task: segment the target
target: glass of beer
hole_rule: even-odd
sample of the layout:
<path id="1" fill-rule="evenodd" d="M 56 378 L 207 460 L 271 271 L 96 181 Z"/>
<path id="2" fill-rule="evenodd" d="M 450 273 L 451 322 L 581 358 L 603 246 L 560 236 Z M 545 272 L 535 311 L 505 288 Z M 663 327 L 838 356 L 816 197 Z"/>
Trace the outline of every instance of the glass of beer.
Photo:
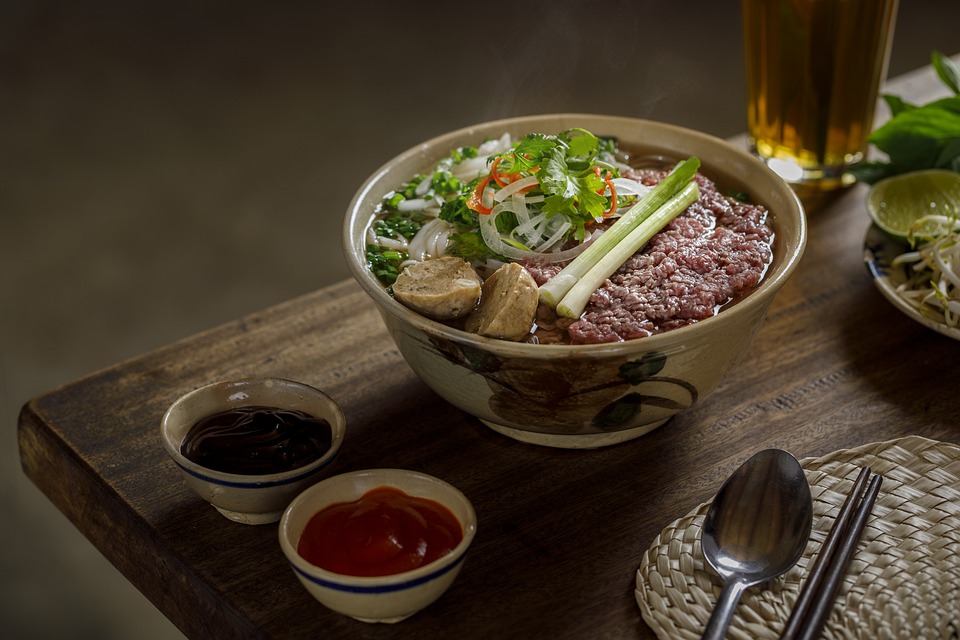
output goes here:
<path id="1" fill-rule="evenodd" d="M 742 12 L 748 111 L 748 128 L 750 149 L 799 192 L 824 193 L 852 184 L 854 179 L 846 170 L 865 156 L 867 137 L 872 129 L 880 83 L 885 79 L 896 14 L 898 0 L 742 0 Z"/>

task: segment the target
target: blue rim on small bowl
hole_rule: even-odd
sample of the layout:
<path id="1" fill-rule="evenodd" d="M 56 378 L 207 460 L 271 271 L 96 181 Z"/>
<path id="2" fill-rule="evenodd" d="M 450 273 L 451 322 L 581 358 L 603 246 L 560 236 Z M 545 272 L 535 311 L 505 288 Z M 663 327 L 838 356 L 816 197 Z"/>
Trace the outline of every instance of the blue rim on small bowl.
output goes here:
<path id="1" fill-rule="evenodd" d="M 459 567 L 466 558 L 465 552 L 458 555 L 454 562 L 438 568 L 436 571 L 398 583 L 365 585 L 364 584 L 348 585 L 323 578 L 304 571 L 291 561 L 291 566 L 296 573 L 303 578 L 323 587 L 350 593 L 365 593 L 369 594 L 388 593 L 400 591 L 421 585 L 436 579 Z"/>
<path id="2" fill-rule="evenodd" d="M 459 573 L 477 531 L 477 516 L 469 499 L 455 487 L 440 479 L 423 473 L 401 469 L 370 469 L 344 473 L 326 479 L 307 489 L 291 502 L 281 518 L 278 535 L 281 548 L 298 580 L 320 603 L 332 610 L 365 622 L 399 622 L 432 603 L 447 590 Z M 426 565 L 402 573 L 375 577 L 342 575 L 325 570 L 310 563 L 297 553 L 297 545 L 307 523 L 316 513 L 329 505 L 356 500 L 368 491 L 387 485 L 411 495 L 435 500 L 450 509 L 462 526 L 463 538 L 451 552 Z"/>

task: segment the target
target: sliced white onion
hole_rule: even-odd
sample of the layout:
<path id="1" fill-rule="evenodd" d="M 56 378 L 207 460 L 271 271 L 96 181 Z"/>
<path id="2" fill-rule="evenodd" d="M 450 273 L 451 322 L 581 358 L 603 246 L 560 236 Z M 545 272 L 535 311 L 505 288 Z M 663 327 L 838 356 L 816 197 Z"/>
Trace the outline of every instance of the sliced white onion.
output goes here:
<path id="1" fill-rule="evenodd" d="M 551 247 L 561 240 L 566 233 L 573 225 L 568 221 L 564 220 L 562 224 L 558 225 L 556 231 L 541 244 L 537 246 L 533 250 L 542 252 Z"/>
<path id="2" fill-rule="evenodd" d="M 479 224 L 482 236 L 488 247 L 498 254 L 512 260 L 531 260 L 552 263 L 571 260 L 584 250 L 591 242 L 585 242 L 564 251 L 542 252 L 522 249 L 506 243 L 496 227 L 496 217 L 506 209 L 499 205 L 488 214 L 479 216 Z"/>
<path id="3" fill-rule="evenodd" d="M 509 211 L 514 213 L 517 218 L 518 223 L 517 227 L 524 229 L 530 226 L 530 212 L 523 198 L 519 196 L 497 205 L 501 211 Z M 524 232 L 520 235 L 526 235 Z"/>
<path id="4" fill-rule="evenodd" d="M 631 195 L 635 195 L 642 198 L 648 194 L 652 188 L 645 185 L 638 181 L 627 178 L 619 177 L 612 180 L 619 196 Z"/>
<path id="5" fill-rule="evenodd" d="M 529 251 L 525 251 L 505 243 L 499 231 L 496 227 L 496 219 L 505 209 L 501 204 L 492 209 L 489 214 L 479 216 L 479 225 L 482 237 L 489 248 L 498 254 L 513 260 L 520 260 L 532 257 L 533 252 Z"/>
<path id="6" fill-rule="evenodd" d="M 502 202 L 507 198 L 525 189 L 539 185 L 538 179 L 534 176 L 528 176 L 507 184 L 494 194 L 495 202 Z"/>
<path id="7" fill-rule="evenodd" d="M 494 189 L 488 185 L 484 190 L 481 196 L 481 203 L 483 207 L 489 208 L 493 208 L 496 204 L 493 197 L 494 195 Z"/>
<path id="8" fill-rule="evenodd" d="M 530 244 L 534 241 L 538 241 L 542 240 L 541 229 L 547 218 L 546 214 L 541 212 L 532 217 L 526 217 L 526 220 L 520 222 L 512 232 L 514 237 L 520 237 L 525 244 Z"/>

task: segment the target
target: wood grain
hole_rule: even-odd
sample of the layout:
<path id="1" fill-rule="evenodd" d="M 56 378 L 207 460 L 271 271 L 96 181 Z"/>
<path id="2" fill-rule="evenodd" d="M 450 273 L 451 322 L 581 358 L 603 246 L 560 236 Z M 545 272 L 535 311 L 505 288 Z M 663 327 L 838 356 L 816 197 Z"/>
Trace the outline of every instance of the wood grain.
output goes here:
<path id="1" fill-rule="evenodd" d="M 960 443 L 955 394 L 958 344 L 903 317 L 876 290 L 862 262 L 862 241 L 869 222 L 863 207 L 865 188 L 855 187 L 810 216 L 809 246 L 797 272 L 780 292 L 756 338 L 755 345 L 724 384 L 693 409 L 642 439 L 595 451 L 554 450 L 520 443 L 496 434 L 438 398 L 409 369 L 391 342 L 373 305 L 352 281 L 342 282 L 98 372 L 35 399 L 21 409 L 18 441 L 24 472 L 139 590 L 190 638 L 583 638 L 653 637 L 633 599 L 635 572 L 641 557 L 661 528 L 711 497 L 729 473 L 758 449 L 781 446 L 801 458 L 913 434 Z M 323 609 L 300 586 L 279 550 L 276 525 L 250 527 L 229 522 L 188 490 L 160 445 L 159 423 L 164 410 L 180 395 L 207 382 L 249 374 L 292 378 L 322 388 L 341 404 L 349 426 L 343 449 L 330 473 L 381 466 L 421 470 L 454 483 L 473 501 L 479 517 L 478 536 L 457 583 L 432 607 L 396 626 L 366 625 Z M 934 90 L 932 75 L 927 70 L 891 85 L 924 97 Z"/>

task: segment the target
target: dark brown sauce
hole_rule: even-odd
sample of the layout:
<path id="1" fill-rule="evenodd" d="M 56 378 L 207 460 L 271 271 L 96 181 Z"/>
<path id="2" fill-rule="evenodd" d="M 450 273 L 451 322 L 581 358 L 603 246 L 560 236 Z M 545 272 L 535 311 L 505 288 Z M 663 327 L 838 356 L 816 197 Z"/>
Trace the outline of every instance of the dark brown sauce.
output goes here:
<path id="1" fill-rule="evenodd" d="M 190 460 L 207 468 L 229 473 L 263 475 L 300 468 L 320 458 L 331 448 L 332 430 L 328 422 L 301 411 L 261 406 L 237 407 L 211 415 L 193 425 L 181 444 L 181 453 Z"/>

